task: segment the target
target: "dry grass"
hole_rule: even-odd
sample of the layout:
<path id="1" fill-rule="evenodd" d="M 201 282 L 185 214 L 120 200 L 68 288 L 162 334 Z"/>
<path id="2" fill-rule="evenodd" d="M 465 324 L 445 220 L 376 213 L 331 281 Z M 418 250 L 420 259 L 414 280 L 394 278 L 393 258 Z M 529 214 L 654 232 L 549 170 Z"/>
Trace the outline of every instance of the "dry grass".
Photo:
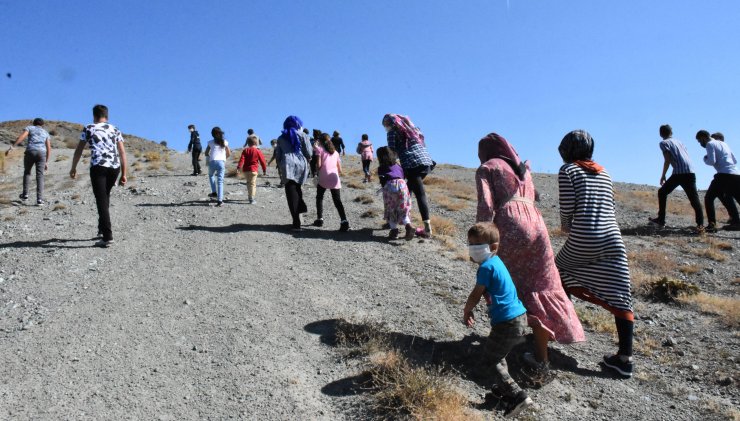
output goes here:
<path id="1" fill-rule="evenodd" d="M 159 170 L 161 166 L 159 161 L 151 161 L 148 166 L 147 169 L 153 171 Z"/>
<path id="2" fill-rule="evenodd" d="M 52 211 L 57 211 L 66 209 L 66 205 L 65 205 L 61 203 L 57 203 L 52 209 Z"/>
<path id="3" fill-rule="evenodd" d="M 0 196 L 0 205 L 8 205 L 12 204 L 12 199 L 8 198 L 4 196 Z"/>
<path id="4" fill-rule="evenodd" d="M 355 202 L 367 205 L 374 203 L 374 199 L 372 196 L 365 194 L 358 196 L 354 199 L 354 203 Z"/>
<path id="5" fill-rule="evenodd" d="M 5 216 L 3 219 L 3 221 L 7 222 L 12 221 L 16 218 L 13 216 Z"/>
<path id="6" fill-rule="evenodd" d="M 165 168 L 169 171 L 173 171 L 174 169 L 174 165 L 171 163 L 167 162 L 165 165 Z"/>
<path id="7" fill-rule="evenodd" d="M 727 260 L 727 256 L 723 253 L 717 248 L 713 246 L 710 246 L 707 248 L 694 251 L 697 256 L 707 258 L 719 262 L 724 262 Z"/>
<path id="8" fill-rule="evenodd" d="M 718 315 L 722 321 L 732 328 L 736 328 L 740 326 L 740 299 L 734 297 L 726 297 L 703 293 L 699 293 L 694 295 L 687 295 L 679 297 L 678 300 L 682 302 L 698 306 L 699 309 L 704 312 Z"/>
<path id="9" fill-rule="evenodd" d="M 435 215 L 431 215 L 430 220 L 434 235 L 437 236 L 446 236 L 453 237 L 458 234 L 458 229 L 455 223 L 450 219 Z"/>
<path id="10" fill-rule="evenodd" d="M 633 345 L 634 351 L 643 355 L 650 357 L 656 352 L 654 351 L 660 350 L 662 347 L 661 343 L 657 340 L 651 337 L 646 337 L 643 335 L 639 338 L 635 338 Z"/>
<path id="11" fill-rule="evenodd" d="M 377 209 L 369 209 L 360 215 L 361 218 L 374 218 L 382 216 L 382 211 L 381 211 Z"/>
<path id="12" fill-rule="evenodd" d="M 79 144 L 80 140 L 72 137 L 66 137 L 63 142 L 66 148 L 71 149 L 76 149 L 77 145 Z"/>
<path id="13" fill-rule="evenodd" d="M 414 366 L 397 350 L 392 347 L 390 336 L 385 330 L 383 325 L 375 323 L 352 324 L 340 319 L 337 325 L 337 344 L 353 355 L 366 357 L 369 379 L 367 386 L 372 393 L 374 407 L 378 414 L 392 418 L 407 417 L 418 420 L 464 420 L 471 419 L 466 398 L 453 387 L 453 379 L 438 369 Z"/>
<path id="14" fill-rule="evenodd" d="M 582 324 L 586 327 L 596 332 L 616 334 L 616 328 L 613 315 L 607 311 L 599 308 L 594 309 L 581 305 L 576 305 L 575 308 L 577 314 Z"/>
<path id="15" fill-rule="evenodd" d="M 147 162 L 157 162 L 161 161 L 162 158 L 160 152 L 156 151 L 151 151 L 143 154 L 144 160 Z"/>
<path id="16" fill-rule="evenodd" d="M 138 159 L 142 157 L 142 152 L 140 150 L 136 150 L 133 152 L 133 156 Z"/>
<path id="17" fill-rule="evenodd" d="M 674 271 L 677 267 L 677 263 L 666 254 L 658 250 L 643 250 L 639 252 L 632 252 L 628 253 L 629 262 L 631 267 L 637 268 L 647 273 L 655 275 L 667 275 Z"/>
<path id="18" fill-rule="evenodd" d="M 468 207 L 468 203 L 460 201 L 454 200 L 450 200 L 449 196 L 445 194 L 430 194 L 431 202 L 444 209 L 450 211 L 459 211 Z"/>
<path id="19" fill-rule="evenodd" d="M 81 195 L 79 194 L 75 194 L 71 196 L 71 200 L 79 200 L 81 197 Z"/>
<path id="20" fill-rule="evenodd" d="M 69 157 L 66 155 L 58 155 L 55 160 L 55 162 L 61 162 L 69 160 Z"/>
<path id="21" fill-rule="evenodd" d="M 365 183 L 354 181 L 350 181 L 344 184 L 349 188 L 356 189 L 366 189 L 368 185 L 369 184 Z"/>
<path id="22" fill-rule="evenodd" d="M 136 171 L 139 171 L 143 169 L 143 165 L 139 160 L 132 165 L 131 164 L 130 168 Z"/>
<path id="23" fill-rule="evenodd" d="M 688 264 L 690 265 L 682 265 L 679 269 L 680 272 L 687 275 L 691 275 L 699 273 L 701 270 L 701 266 L 693 264 Z"/>
<path id="24" fill-rule="evenodd" d="M 442 195 L 466 201 L 477 201 L 477 192 L 475 186 L 468 184 L 438 177 L 431 176 L 424 179 L 424 186 L 433 193 L 439 193 L 438 198 Z"/>
<path id="25" fill-rule="evenodd" d="M 657 191 L 652 191 L 636 190 L 630 191 L 618 190 L 614 195 L 619 207 L 623 207 L 640 212 L 653 212 L 657 213 L 658 203 Z M 682 216 L 689 215 L 693 215 L 694 211 L 684 193 L 676 191 L 668 197 L 666 210 L 669 214 Z M 718 217 L 727 217 L 725 209 L 721 207 L 718 211 Z"/>
<path id="26" fill-rule="evenodd" d="M 236 168 L 228 168 L 230 169 L 226 170 L 225 177 L 230 178 L 236 178 L 238 174 Z"/>
<path id="27" fill-rule="evenodd" d="M 648 298 L 655 301 L 667 303 L 676 301 L 679 297 L 699 294 L 700 290 L 696 285 L 683 281 L 666 277 L 659 278 L 651 278 L 642 284 L 638 291 Z"/>
<path id="28" fill-rule="evenodd" d="M 0 153 L 0 173 L 2 173 L 4 174 L 6 170 L 5 167 L 5 155 L 4 153 Z"/>

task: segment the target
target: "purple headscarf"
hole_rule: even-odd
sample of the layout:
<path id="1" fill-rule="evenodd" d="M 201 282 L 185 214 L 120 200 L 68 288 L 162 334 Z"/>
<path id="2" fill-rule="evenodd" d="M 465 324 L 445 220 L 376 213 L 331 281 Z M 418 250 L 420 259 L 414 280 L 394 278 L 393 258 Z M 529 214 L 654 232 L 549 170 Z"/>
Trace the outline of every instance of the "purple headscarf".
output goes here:
<path id="1" fill-rule="evenodd" d="M 299 133 L 301 131 L 303 124 L 299 117 L 295 116 L 288 116 L 283 123 L 283 127 L 282 134 L 288 136 L 291 142 L 291 144 L 295 153 L 301 153 L 301 141 Z"/>
<path id="2" fill-rule="evenodd" d="M 397 130 L 405 139 L 407 148 L 410 142 L 415 143 L 420 143 L 423 147 L 425 144 L 424 136 L 420 129 L 414 125 L 409 118 L 409 117 L 396 114 L 386 114 L 383 118 L 382 122 L 384 126 L 389 126 Z"/>

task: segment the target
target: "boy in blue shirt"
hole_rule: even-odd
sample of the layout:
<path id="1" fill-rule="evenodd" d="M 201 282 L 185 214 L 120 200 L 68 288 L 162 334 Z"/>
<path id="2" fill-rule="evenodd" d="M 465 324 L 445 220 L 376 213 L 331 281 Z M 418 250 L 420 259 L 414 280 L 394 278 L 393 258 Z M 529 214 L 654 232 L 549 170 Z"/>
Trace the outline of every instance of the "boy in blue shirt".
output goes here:
<path id="1" fill-rule="evenodd" d="M 472 261 L 480 265 L 477 274 L 476 285 L 469 296 L 464 309 L 463 322 L 467 327 L 472 327 L 475 321 L 473 310 L 484 295 L 489 303 L 489 313 L 492 326 L 488 340 L 485 345 L 486 362 L 495 364 L 497 376 L 496 383 L 504 395 L 503 400 L 506 404 L 504 415 L 506 418 L 517 416 L 521 411 L 534 404 L 527 394 L 509 375 L 506 357 L 513 347 L 523 342 L 527 326 L 526 309 L 518 298 L 516 289 L 509 273 L 501 259 L 496 255 L 499 244 L 499 231 L 493 223 L 477 223 L 468 230 L 469 255 Z"/>

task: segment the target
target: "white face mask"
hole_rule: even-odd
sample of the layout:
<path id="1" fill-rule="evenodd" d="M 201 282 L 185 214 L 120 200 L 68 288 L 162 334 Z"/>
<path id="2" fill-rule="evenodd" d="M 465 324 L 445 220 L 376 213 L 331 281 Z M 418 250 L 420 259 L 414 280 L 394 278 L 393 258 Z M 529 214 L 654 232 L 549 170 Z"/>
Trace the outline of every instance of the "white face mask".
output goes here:
<path id="1" fill-rule="evenodd" d="M 476 263 L 480 264 L 484 262 L 493 255 L 488 244 L 477 244 L 475 245 L 469 245 L 468 250 L 470 258 Z"/>

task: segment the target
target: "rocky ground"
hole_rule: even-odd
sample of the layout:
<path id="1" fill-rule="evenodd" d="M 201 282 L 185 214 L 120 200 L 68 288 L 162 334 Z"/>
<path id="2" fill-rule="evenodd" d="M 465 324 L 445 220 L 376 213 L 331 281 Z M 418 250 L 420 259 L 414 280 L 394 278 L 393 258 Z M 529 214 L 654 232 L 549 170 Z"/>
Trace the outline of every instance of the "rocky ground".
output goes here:
<path id="1" fill-rule="evenodd" d="M 353 230 L 339 234 L 339 220 L 329 198 L 325 202 L 326 226 L 292 234 L 283 190 L 276 188 L 275 170 L 259 182 L 257 205 L 246 204 L 246 187 L 239 178 L 226 179 L 227 203 L 219 209 L 206 199 L 209 190 L 206 176 L 190 177 L 189 156 L 172 152 L 147 163 L 145 155 L 129 152 L 134 171 L 127 186 L 113 188 L 111 209 L 116 244 L 107 250 L 93 247 L 97 216 L 88 178 L 68 179 L 71 150 L 58 149 L 47 176 L 47 206 L 37 207 L 17 201 L 22 173 L 17 156 L 6 161 L 0 187 L 0 419 L 352 419 L 377 415 L 366 410 L 371 397 L 355 386 L 363 361 L 343 358 L 327 339 L 337 319 L 383 322 L 392 333 L 407 340 L 418 364 L 445 365 L 470 403 L 470 418 L 497 418 L 499 414 L 484 407 L 487 380 L 478 375 L 476 353 L 487 331 L 484 319 L 472 331 L 461 325 L 462 304 L 474 282 L 475 266 L 462 260 L 463 232 L 474 220 L 473 169 L 440 165 L 430 186 L 434 214 L 448 225 L 440 239 L 387 242 L 380 218 L 371 214 L 383 207 L 375 185 L 360 184 L 359 163 L 348 159 L 343 198 Z M 564 420 L 583 419 L 651 419 L 655 420 L 738 419 L 740 344 L 736 310 L 722 313 L 708 304 L 655 302 L 637 294 L 636 376 L 621 381 L 599 366 L 601 356 L 616 349 L 608 313 L 580 302 L 576 304 L 587 328 L 587 342 L 569 346 L 551 345 L 555 378 L 530 392 L 537 406 L 520 419 Z M 654 191 L 648 186 L 616 185 L 621 195 L 619 219 L 639 286 L 665 275 L 700 287 L 706 297 L 738 301 L 740 232 L 698 236 L 681 227 L 692 225 L 687 216 L 669 215 L 671 227 L 657 232 L 645 227 L 646 217 L 655 211 Z M 552 231 L 556 251 L 565 239 L 557 233 L 557 183 L 553 175 L 537 175 L 541 209 Z M 313 221 L 315 189 L 310 185 L 304 190 L 310 210 L 304 223 Z M 675 198 L 670 207 L 683 210 L 685 201 Z"/>

